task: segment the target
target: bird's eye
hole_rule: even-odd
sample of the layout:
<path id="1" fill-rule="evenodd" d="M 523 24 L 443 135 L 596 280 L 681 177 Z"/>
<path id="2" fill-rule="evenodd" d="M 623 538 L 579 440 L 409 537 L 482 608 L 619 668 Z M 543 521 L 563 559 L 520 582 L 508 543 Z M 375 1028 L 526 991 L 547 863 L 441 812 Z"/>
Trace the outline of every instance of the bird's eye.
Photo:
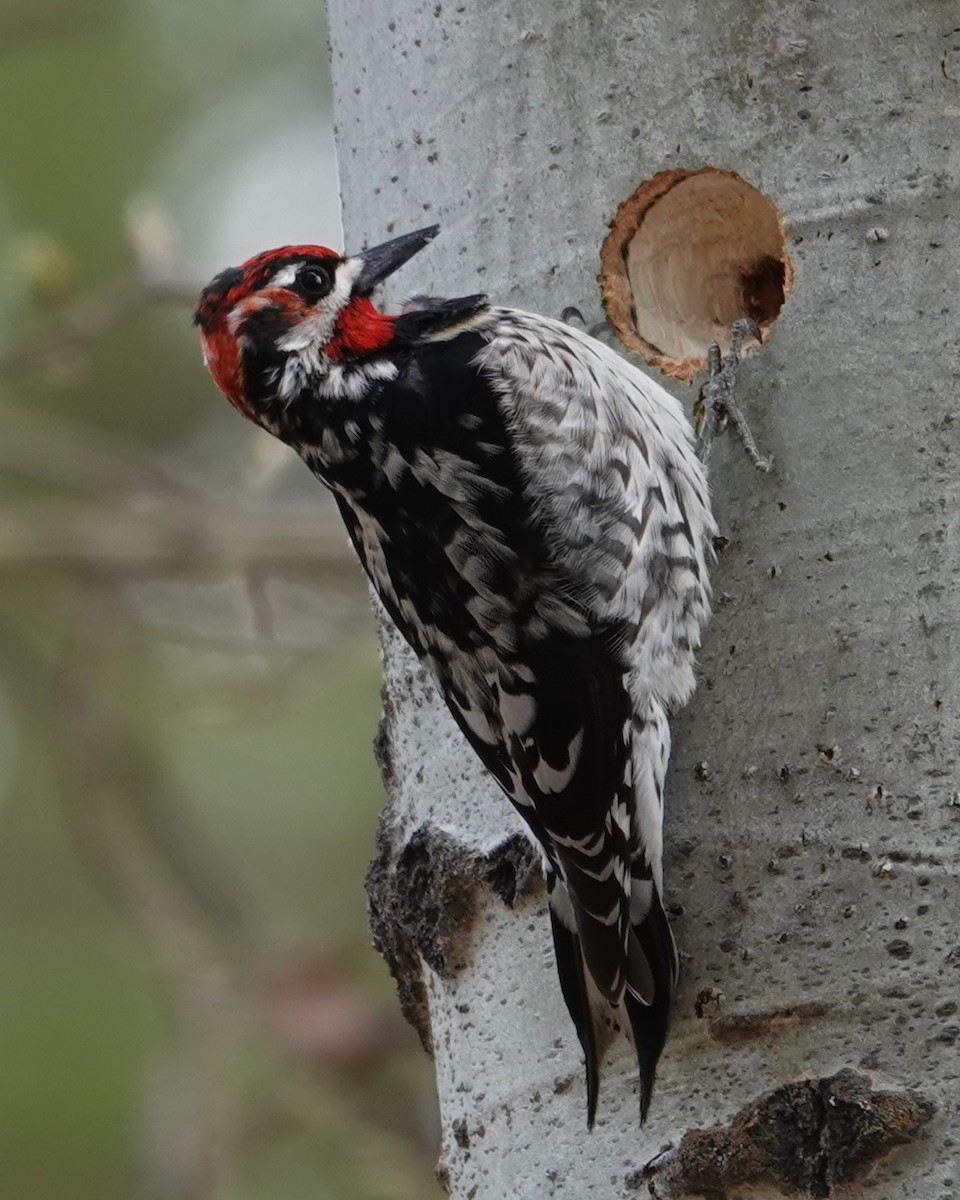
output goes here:
<path id="1" fill-rule="evenodd" d="M 332 280 L 330 272 L 321 266 L 305 266 L 297 274 L 297 287 L 307 298 L 318 299 L 326 295 L 332 287 Z"/>

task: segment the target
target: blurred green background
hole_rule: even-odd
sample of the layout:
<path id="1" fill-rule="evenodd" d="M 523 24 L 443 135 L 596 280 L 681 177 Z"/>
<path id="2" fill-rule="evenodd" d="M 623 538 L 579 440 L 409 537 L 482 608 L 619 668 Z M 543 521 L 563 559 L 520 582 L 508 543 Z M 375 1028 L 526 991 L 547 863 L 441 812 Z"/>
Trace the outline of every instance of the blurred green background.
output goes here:
<path id="1" fill-rule="evenodd" d="M 0 0 L 0 1200 L 402 1198 L 435 1194 L 436 1121 L 430 1063 L 398 1016 L 387 972 L 368 944 L 362 882 L 382 795 L 370 747 L 378 714 L 378 660 L 364 586 L 322 490 L 282 448 L 238 419 L 206 378 L 190 319 L 189 300 L 212 273 L 272 244 L 340 240 L 323 7 L 319 0 Z"/>

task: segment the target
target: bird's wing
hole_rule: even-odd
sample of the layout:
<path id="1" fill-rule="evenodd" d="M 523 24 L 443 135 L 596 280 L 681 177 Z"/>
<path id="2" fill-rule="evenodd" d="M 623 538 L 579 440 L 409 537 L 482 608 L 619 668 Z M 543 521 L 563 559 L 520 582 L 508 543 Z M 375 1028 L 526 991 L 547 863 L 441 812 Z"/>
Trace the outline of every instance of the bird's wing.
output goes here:
<path id="1" fill-rule="evenodd" d="M 641 1109 L 646 1110 L 656 1062 L 665 1037 L 670 995 L 677 971 L 676 951 L 662 905 L 662 780 L 670 745 L 663 704 L 683 702 L 693 689 L 693 655 L 709 610 L 708 561 L 714 527 L 705 478 L 694 451 L 689 426 L 676 399 L 605 346 L 561 324 L 509 310 L 494 311 L 492 334 L 476 362 L 497 389 L 526 494 L 570 601 L 592 630 L 589 638 L 566 638 L 561 657 L 551 646 L 556 692 L 538 701 L 538 731 L 559 722 L 580 753 L 575 786 L 561 796 L 533 795 L 533 806 L 557 858 L 560 883 L 551 890 L 554 934 L 564 993 L 586 1053 L 591 1112 L 595 1099 L 596 1062 L 604 1024 L 591 982 L 606 1000 L 625 1001 L 641 1071 Z"/>
<path id="2" fill-rule="evenodd" d="M 577 582 L 577 598 L 593 624 L 620 627 L 630 668 L 643 690 L 672 704 L 684 701 L 693 689 L 692 658 L 709 611 L 708 561 L 714 527 L 704 474 L 694 451 L 689 424 L 675 398 L 605 345 L 561 323 L 511 310 L 493 310 L 490 340 L 477 361 L 499 393 L 528 495 L 562 571 Z"/>

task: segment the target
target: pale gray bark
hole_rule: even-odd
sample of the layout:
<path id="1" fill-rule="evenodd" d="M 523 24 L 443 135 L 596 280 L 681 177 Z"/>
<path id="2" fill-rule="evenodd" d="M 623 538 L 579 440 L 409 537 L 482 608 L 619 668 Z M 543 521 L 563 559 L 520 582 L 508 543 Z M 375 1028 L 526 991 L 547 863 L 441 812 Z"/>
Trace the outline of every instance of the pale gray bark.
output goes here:
<path id="1" fill-rule="evenodd" d="M 627 1175 L 688 1130 L 722 1123 L 786 1082 L 854 1069 L 894 1093 L 916 1088 L 938 1110 L 900 1108 L 905 1145 L 876 1167 L 874 1197 L 952 1197 L 958 1173 L 960 894 L 958 887 L 958 509 L 957 328 L 960 41 L 956 5 L 879 0 L 872 4 L 495 0 L 479 3 L 329 0 L 345 232 L 349 248 L 439 220 L 442 236 L 405 271 L 392 292 L 489 293 L 497 300 L 556 315 L 569 303 L 598 316 L 595 276 L 606 222 L 637 183 L 667 166 L 709 164 L 734 168 L 776 202 L 788 222 L 797 283 L 770 342 L 743 370 L 742 400 L 775 473 L 758 476 L 734 444 L 718 444 L 711 461 L 716 510 L 729 544 L 713 573 L 717 607 L 700 659 L 700 690 L 677 722 L 668 791 L 666 889 L 685 966 L 649 1123 L 639 1130 L 629 1051 L 607 1064 L 597 1130 L 586 1133 L 579 1049 L 556 984 L 542 895 L 505 904 L 502 863 L 480 859 L 520 823 L 480 770 L 405 647 L 386 635 L 387 716 L 382 747 L 391 797 L 374 884 L 380 934 L 400 966 L 408 1009 L 432 1032 L 444 1126 L 443 1174 L 456 1198 L 617 1196 L 649 1185 Z M 785 1091 L 757 1110 L 775 1143 L 811 1172 L 756 1182 L 761 1196 L 793 1183 L 825 1195 L 845 1169 L 837 1142 L 847 1135 L 872 1159 L 868 1138 L 829 1124 L 836 1111 L 889 1111 L 889 1102 L 866 1099 L 869 1082 L 848 1077 L 816 1087 L 807 1117 Z M 666 1162 L 649 1184 L 659 1196 L 734 1185 L 743 1130 L 697 1174 L 689 1153 Z M 390 877 L 400 891 L 385 911 Z"/>

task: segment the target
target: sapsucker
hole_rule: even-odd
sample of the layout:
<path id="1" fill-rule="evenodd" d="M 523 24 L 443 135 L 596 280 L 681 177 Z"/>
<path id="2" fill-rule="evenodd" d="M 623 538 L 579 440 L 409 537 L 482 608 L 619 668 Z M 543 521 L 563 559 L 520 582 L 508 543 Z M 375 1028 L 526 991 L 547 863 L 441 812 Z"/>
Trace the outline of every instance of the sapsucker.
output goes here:
<path id="1" fill-rule="evenodd" d="M 436 236 L 432 226 L 351 257 L 306 244 L 267 251 L 215 277 L 195 308 L 207 366 L 221 390 L 240 412 L 294 448 L 333 493 L 361 562 L 402 634 L 431 670 L 454 718 L 483 763 L 524 818 L 542 850 L 560 984 L 586 1058 L 588 1121 L 595 1118 L 600 1058 L 616 1029 L 634 1041 L 639 1066 L 641 1117 L 646 1114 L 679 964 L 662 897 L 662 809 L 670 740 L 668 715 L 694 688 L 693 659 L 709 609 L 708 565 L 715 528 L 705 479 L 682 408 L 664 389 L 598 341 L 556 320 L 489 304 L 482 294 L 455 299 L 421 298 L 397 314 L 378 311 L 371 290 Z"/>

